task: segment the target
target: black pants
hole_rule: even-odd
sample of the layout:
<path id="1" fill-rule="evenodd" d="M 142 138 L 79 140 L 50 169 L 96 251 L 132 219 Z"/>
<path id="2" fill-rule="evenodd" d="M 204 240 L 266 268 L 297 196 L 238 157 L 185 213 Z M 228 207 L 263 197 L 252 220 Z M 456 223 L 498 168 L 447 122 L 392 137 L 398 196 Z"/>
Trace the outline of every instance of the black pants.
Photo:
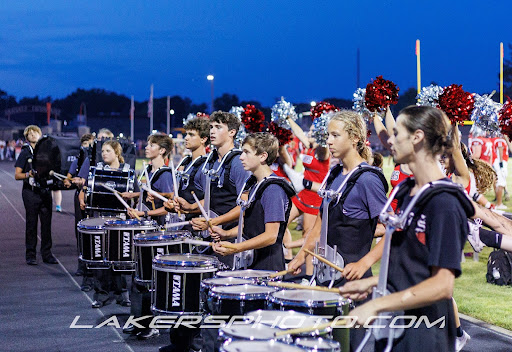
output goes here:
<path id="1" fill-rule="evenodd" d="M 144 316 L 151 316 L 151 317 L 142 320 L 138 320 L 137 323 L 143 327 L 148 328 L 152 320 L 151 302 L 151 293 L 148 288 L 142 285 L 137 284 L 134 280 L 132 275 L 132 283 L 130 293 L 131 306 L 130 313 L 132 315 L 136 318 Z"/>
<path id="2" fill-rule="evenodd" d="M 26 259 L 35 259 L 36 257 L 38 217 L 41 223 L 41 254 L 44 260 L 52 256 L 51 250 L 52 246 L 51 230 L 52 210 L 52 198 L 51 191 L 34 187 L 34 190 L 25 187 L 22 191 L 22 197 L 26 212 Z"/>
<path id="3" fill-rule="evenodd" d="M 127 284 L 125 274 L 120 272 L 113 271 L 111 267 L 107 269 L 98 269 L 92 270 L 94 278 L 94 300 L 106 302 L 110 297 L 110 292 L 112 292 L 116 295 L 120 295 L 124 292 L 127 292 Z"/>

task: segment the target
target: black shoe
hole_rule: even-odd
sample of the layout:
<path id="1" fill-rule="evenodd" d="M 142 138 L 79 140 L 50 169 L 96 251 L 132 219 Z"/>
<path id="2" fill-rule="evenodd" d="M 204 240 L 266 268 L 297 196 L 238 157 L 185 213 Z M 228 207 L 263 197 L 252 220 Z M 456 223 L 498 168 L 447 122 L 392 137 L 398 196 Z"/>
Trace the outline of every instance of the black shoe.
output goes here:
<path id="1" fill-rule="evenodd" d="M 142 331 L 137 334 L 137 338 L 140 340 L 145 340 L 153 338 L 159 336 L 160 334 L 158 329 L 149 328 Z"/>
<path id="2" fill-rule="evenodd" d="M 82 269 L 80 267 L 79 270 L 78 268 L 74 274 L 76 276 L 84 276 L 84 273 Z"/>
<path id="3" fill-rule="evenodd" d="M 95 300 L 95 302 L 94 300 L 91 306 L 93 308 L 100 308 L 104 306 L 106 302 L 102 301 Z"/>
<path id="4" fill-rule="evenodd" d="M 35 259 L 27 259 L 26 262 L 28 265 L 37 265 L 37 260 Z"/>
<path id="5" fill-rule="evenodd" d="M 142 331 L 141 330 L 141 329 L 137 327 L 136 328 L 133 324 L 129 324 L 129 325 L 123 328 L 122 332 L 126 334 L 136 335 L 137 334 Z"/>
<path id="6" fill-rule="evenodd" d="M 91 285 L 87 282 L 86 282 L 81 285 L 81 291 L 88 292 L 92 290 L 93 289 Z"/>
<path id="7" fill-rule="evenodd" d="M 58 264 L 58 263 L 57 259 L 53 256 L 51 256 L 42 260 L 44 261 L 42 262 L 49 264 Z"/>

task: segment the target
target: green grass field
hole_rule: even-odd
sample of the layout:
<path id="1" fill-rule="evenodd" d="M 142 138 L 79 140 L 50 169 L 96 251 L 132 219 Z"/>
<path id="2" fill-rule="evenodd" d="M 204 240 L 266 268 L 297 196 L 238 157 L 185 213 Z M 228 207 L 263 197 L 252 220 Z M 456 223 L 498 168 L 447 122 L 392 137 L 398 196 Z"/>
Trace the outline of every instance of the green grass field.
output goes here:
<path id="1" fill-rule="evenodd" d="M 477 263 L 470 257 L 466 257 L 466 261 L 462 263 L 462 275 L 456 280 L 454 295 L 460 312 L 489 323 L 512 331 L 512 295 L 512 287 L 502 287 L 486 283 L 485 275 L 487 271 L 487 259 L 492 249 L 486 247 L 479 255 L 479 259 Z M 386 177 L 389 180 L 394 165 L 385 158 L 383 170 Z M 301 236 L 301 232 L 294 230 L 296 225 L 291 223 L 290 227 L 293 239 L 297 239 Z M 467 241 L 465 248 L 465 253 L 474 253 L 471 247 Z M 379 270 L 379 262 L 371 268 L 376 276 Z M 507 184 L 508 189 L 512 196 L 512 183 L 509 177 Z M 494 191 L 486 195 L 491 202 L 494 198 Z M 512 202 L 504 202 L 509 207 L 506 211 L 510 212 Z M 512 162 L 509 166 L 509 176 L 511 174 Z"/>

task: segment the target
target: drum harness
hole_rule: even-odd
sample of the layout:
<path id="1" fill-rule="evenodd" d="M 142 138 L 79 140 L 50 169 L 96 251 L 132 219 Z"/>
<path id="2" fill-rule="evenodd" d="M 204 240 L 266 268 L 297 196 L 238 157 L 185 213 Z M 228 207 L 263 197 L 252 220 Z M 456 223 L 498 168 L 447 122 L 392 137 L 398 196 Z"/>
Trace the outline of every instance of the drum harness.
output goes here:
<path id="1" fill-rule="evenodd" d="M 387 284 L 389 268 L 389 262 L 392 234 L 397 230 L 402 230 L 407 226 L 409 215 L 415 205 L 429 198 L 429 194 L 436 189 L 448 187 L 452 189 L 457 189 L 462 190 L 462 187 L 449 181 L 441 180 L 430 182 L 421 187 L 401 214 L 391 214 L 387 212 L 393 200 L 401 187 L 409 181 L 405 180 L 395 187 L 388 199 L 379 216 L 380 222 L 386 225 L 385 237 L 378 282 L 377 286 L 373 288 L 372 299 L 374 299 L 391 294 L 387 289 Z M 394 325 L 399 327 L 390 327 L 389 324 L 392 320 L 393 316 L 403 315 L 403 311 L 399 312 L 382 312 L 367 331 L 356 352 L 361 352 L 373 333 L 375 340 L 388 339 L 384 352 L 390 352 L 393 346 L 393 341 L 404 333 L 403 323 L 395 322 Z"/>

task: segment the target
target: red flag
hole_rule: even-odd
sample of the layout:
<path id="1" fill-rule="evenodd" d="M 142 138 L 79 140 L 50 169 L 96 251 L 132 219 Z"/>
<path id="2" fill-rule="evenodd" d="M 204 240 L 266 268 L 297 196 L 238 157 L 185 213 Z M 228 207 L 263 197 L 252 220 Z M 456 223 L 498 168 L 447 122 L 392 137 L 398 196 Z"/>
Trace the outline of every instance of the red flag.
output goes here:
<path id="1" fill-rule="evenodd" d="M 51 102 L 47 102 L 46 104 L 47 114 L 47 122 L 48 126 L 50 124 L 51 108 Z"/>

